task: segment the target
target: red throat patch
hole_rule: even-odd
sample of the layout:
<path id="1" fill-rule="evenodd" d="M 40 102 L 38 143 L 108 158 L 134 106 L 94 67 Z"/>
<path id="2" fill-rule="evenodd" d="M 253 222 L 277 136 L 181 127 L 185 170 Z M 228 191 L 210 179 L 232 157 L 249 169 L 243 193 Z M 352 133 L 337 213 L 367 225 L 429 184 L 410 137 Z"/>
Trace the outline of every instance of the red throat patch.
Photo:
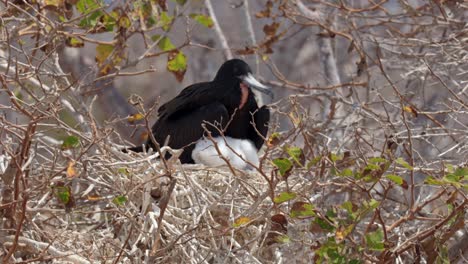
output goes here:
<path id="1" fill-rule="evenodd" d="M 241 94 L 241 98 L 239 106 L 239 110 L 240 108 L 241 110 L 246 103 L 248 98 L 249 92 L 248 86 L 245 84 L 241 82 L 240 85 Z"/>

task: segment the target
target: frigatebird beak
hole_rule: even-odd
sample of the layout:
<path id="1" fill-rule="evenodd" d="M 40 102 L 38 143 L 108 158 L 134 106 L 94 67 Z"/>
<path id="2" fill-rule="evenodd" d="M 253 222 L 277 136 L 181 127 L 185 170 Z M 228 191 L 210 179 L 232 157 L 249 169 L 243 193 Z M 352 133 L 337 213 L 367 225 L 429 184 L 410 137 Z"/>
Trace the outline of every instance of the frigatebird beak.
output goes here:
<path id="1" fill-rule="evenodd" d="M 261 83 L 250 73 L 248 73 L 248 74 L 241 77 L 242 81 L 246 84 L 251 88 L 263 93 L 271 97 L 272 100 L 274 97 L 274 95 L 270 88 L 266 86 Z"/>

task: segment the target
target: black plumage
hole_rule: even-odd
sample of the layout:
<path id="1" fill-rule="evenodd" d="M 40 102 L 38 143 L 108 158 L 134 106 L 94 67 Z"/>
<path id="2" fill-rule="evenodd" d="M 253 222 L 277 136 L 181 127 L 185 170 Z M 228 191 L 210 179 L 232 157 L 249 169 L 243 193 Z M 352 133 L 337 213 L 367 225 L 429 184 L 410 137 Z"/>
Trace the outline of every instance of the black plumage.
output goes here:
<path id="1" fill-rule="evenodd" d="M 258 107 L 252 88 L 271 94 L 269 90 L 253 78 L 252 72 L 248 64 L 239 59 L 234 59 L 225 62 L 218 71 L 213 81 L 193 84 L 187 87 L 177 96 L 161 106 L 158 110 L 159 118 L 151 129 L 155 139 L 161 146 L 167 141 L 167 145 L 175 149 L 184 149 L 180 159 L 182 163 L 195 163 L 191 155 L 197 141 L 207 134 L 202 125 L 204 122 L 206 127 L 213 137 L 220 136 L 219 130 L 224 131 L 224 136 L 233 138 L 250 140 L 259 151 L 262 146 L 268 131 L 268 124 L 270 116 L 269 110 L 266 106 Z M 150 138 L 146 143 L 147 148 L 154 147 Z M 129 149 L 138 152 L 142 151 L 142 146 Z M 216 124 L 219 129 L 216 129 L 210 124 Z"/>

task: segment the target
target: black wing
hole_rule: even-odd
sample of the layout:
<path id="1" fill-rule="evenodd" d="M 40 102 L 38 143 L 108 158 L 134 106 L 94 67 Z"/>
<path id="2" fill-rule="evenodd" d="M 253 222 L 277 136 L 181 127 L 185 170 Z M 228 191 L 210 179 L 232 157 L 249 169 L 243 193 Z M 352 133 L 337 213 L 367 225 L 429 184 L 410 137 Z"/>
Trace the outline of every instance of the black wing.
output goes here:
<path id="1" fill-rule="evenodd" d="M 182 90 L 176 97 L 161 106 L 158 110 L 159 118 L 165 118 L 174 120 L 181 116 L 183 116 L 187 113 L 200 107 L 202 107 L 211 103 L 217 98 L 219 98 L 217 92 L 223 89 L 218 89 L 215 83 L 211 82 L 204 82 L 191 85 Z"/>
<path id="2" fill-rule="evenodd" d="M 170 118 L 167 116 L 158 120 L 155 124 L 152 129 L 153 134 L 157 142 L 161 145 L 166 144 L 172 148 L 177 149 L 183 148 L 184 150 L 180 158 L 182 163 L 194 163 L 191 157 L 191 153 L 197 141 L 202 137 L 205 132 L 202 124 L 206 123 L 205 127 L 214 137 L 220 134 L 218 130 L 223 128 L 229 119 L 228 116 L 228 112 L 225 106 L 216 101 L 209 104 L 193 109 L 185 114 L 180 114 L 176 119 Z M 153 145 L 150 139 L 147 144 L 152 147 Z M 217 129 L 210 124 L 217 125 Z"/>

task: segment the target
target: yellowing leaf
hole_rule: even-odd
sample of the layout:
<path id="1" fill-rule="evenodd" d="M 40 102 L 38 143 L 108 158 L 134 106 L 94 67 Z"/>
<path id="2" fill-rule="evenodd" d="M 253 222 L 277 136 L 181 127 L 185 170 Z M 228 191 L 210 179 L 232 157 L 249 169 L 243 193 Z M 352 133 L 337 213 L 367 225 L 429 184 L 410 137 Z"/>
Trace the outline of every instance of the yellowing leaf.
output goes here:
<path id="1" fill-rule="evenodd" d="M 77 174 L 77 172 L 74 166 L 75 164 L 75 162 L 73 161 L 69 161 L 66 172 L 67 177 L 72 178 L 74 178 Z"/>
<path id="2" fill-rule="evenodd" d="M 418 115 L 417 111 L 414 107 L 410 106 L 404 106 L 403 109 L 403 111 L 413 114 L 414 117 L 417 117 Z"/>
<path id="3" fill-rule="evenodd" d="M 147 141 L 149 139 L 149 135 L 147 131 L 145 131 L 141 133 L 140 136 L 141 141 Z"/>
<path id="4" fill-rule="evenodd" d="M 168 56 L 167 69 L 175 75 L 176 79 L 180 82 L 183 80 L 187 67 L 187 59 L 183 52 L 177 50 L 173 50 L 175 51 L 170 52 Z"/>
<path id="5" fill-rule="evenodd" d="M 236 219 L 233 224 L 233 227 L 237 228 L 238 227 L 246 225 L 252 221 L 249 217 L 240 217 Z"/>
<path id="6" fill-rule="evenodd" d="M 104 198 L 100 196 L 88 195 L 87 198 L 87 200 L 92 201 L 99 201 L 103 199 Z"/>
<path id="7" fill-rule="evenodd" d="M 128 16 L 124 15 L 122 16 L 121 16 L 118 22 L 120 27 L 125 28 L 127 29 L 131 27 L 131 21 Z"/>
<path id="8" fill-rule="evenodd" d="M 60 7 L 64 5 L 64 0 L 45 0 L 44 2 L 45 6 L 49 6 L 58 7 L 56 8 Z"/>
<path id="9" fill-rule="evenodd" d="M 137 114 L 134 114 L 130 116 L 127 118 L 128 122 L 132 123 L 136 121 L 140 121 L 140 120 L 144 119 L 144 115 L 140 113 L 135 113 Z"/>
<path id="10" fill-rule="evenodd" d="M 299 125 L 301 121 L 300 117 L 296 114 L 292 112 L 291 111 L 288 115 L 293 123 L 293 124 L 297 126 Z"/>
<path id="11" fill-rule="evenodd" d="M 75 48 L 80 48 L 84 46 L 84 42 L 81 40 L 77 38 L 73 37 L 69 37 L 68 39 L 67 37 L 66 44 L 67 46 Z"/>
<path id="12" fill-rule="evenodd" d="M 275 146 L 279 144 L 280 140 L 280 133 L 276 132 L 275 132 L 273 133 L 272 133 L 270 137 L 269 137 L 267 142 L 267 146 L 270 147 L 270 148 Z"/>
<path id="13" fill-rule="evenodd" d="M 344 227 L 340 226 L 337 230 L 336 228 L 335 237 L 335 239 L 337 243 L 340 243 L 345 239 L 346 235 L 346 231 Z"/>
<path id="14" fill-rule="evenodd" d="M 96 48 L 96 60 L 100 66 L 101 65 L 102 65 L 112 53 L 114 49 L 114 47 L 113 45 L 105 44 L 99 44 Z"/>

